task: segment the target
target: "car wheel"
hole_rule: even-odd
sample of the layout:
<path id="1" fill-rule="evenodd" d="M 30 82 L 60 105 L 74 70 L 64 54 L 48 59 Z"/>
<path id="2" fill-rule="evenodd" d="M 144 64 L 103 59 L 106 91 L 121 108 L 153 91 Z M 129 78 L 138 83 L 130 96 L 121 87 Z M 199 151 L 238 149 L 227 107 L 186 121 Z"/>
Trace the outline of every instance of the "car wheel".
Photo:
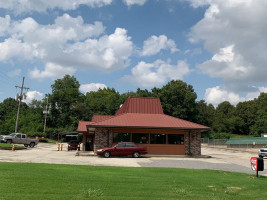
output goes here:
<path id="1" fill-rule="evenodd" d="M 134 152 L 132 156 L 135 158 L 139 158 L 140 157 L 140 153 L 136 151 L 137 152 Z"/>
<path id="2" fill-rule="evenodd" d="M 36 145 L 35 144 L 34 142 L 31 142 L 29 146 L 32 148 Z"/>
<path id="3" fill-rule="evenodd" d="M 25 147 L 28 147 L 28 144 L 24 144 Z"/>
<path id="4" fill-rule="evenodd" d="M 103 151 L 103 157 L 108 158 L 112 155 L 111 154 L 109 151 L 105 151 L 104 153 Z"/>
<path id="5" fill-rule="evenodd" d="M 8 141 L 5 143 L 10 144 L 12 143 L 12 140 L 6 140 Z"/>

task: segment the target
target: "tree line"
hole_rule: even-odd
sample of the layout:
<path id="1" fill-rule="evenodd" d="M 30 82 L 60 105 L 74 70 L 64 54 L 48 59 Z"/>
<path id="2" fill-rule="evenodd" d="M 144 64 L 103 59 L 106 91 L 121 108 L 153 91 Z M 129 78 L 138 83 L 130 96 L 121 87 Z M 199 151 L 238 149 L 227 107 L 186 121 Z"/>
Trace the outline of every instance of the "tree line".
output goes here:
<path id="1" fill-rule="evenodd" d="M 235 106 L 226 101 L 222 102 L 215 108 L 212 104 L 208 104 L 203 100 L 197 101 L 197 96 L 192 86 L 180 80 L 172 80 L 160 88 L 154 87 L 150 91 L 138 88 L 136 92 L 119 93 L 113 88 L 106 88 L 84 94 L 79 91 L 80 84 L 74 76 L 66 75 L 64 78 L 55 80 L 54 84 L 51 85 L 52 92 L 40 101 L 34 100 L 30 104 L 22 103 L 18 131 L 33 136 L 55 137 L 59 131 L 75 131 L 80 120 L 89 122 L 94 114 L 105 115 L 114 115 L 119 108 L 129 96 L 140 97 L 158 97 L 161 101 L 164 113 L 179 118 L 211 127 L 213 130 L 203 134 L 203 136 L 214 138 L 223 138 L 228 137 L 232 134 L 258 136 L 262 133 L 267 133 L 267 93 L 261 93 L 258 98 L 250 101 L 240 102 Z M 0 135 L 14 133 L 18 102 L 12 98 L 6 98 L 0 105 Z M 49 104 L 49 114 L 47 118 L 46 131 L 44 134 L 44 117 L 43 112 L 45 108 L 47 97 Z"/>

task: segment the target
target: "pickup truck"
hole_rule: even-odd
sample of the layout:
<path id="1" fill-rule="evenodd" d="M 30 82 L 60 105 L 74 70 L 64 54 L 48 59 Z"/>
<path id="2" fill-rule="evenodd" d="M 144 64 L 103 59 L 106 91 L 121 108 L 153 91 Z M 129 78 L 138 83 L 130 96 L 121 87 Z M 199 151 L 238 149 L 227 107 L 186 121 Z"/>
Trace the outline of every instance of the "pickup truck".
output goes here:
<path id="1" fill-rule="evenodd" d="M 10 143 L 19 144 L 24 144 L 25 147 L 29 147 L 28 146 L 32 148 L 40 142 L 38 141 L 40 140 L 36 139 L 27 138 L 27 135 L 26 134 L 18 133 L 12 133 L 9 135 L 1 135 L 0 137 L 0 141 L 5 143 L 12 144 Z"/>
<path id="2" fill-rule="evenodd" d="M 267 155 L 267 145 L 263 147 L 258 151 L 259 158 L 260 157 L 266 157 Z"/>

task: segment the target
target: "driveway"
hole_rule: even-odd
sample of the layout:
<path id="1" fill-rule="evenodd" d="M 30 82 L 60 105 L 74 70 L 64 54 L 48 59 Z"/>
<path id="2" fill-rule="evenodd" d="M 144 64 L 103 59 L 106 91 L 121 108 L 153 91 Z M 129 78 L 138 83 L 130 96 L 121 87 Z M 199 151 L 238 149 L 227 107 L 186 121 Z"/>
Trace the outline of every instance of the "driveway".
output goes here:
<path id="1" fill-rule="evenodd" d="M 67 144 L 63 144 L 63 151 L 57 151 L 57 147 L 56 144 L 44 143 L 39 143 L 36 147 L 23 150 L 10 151 L 4 150 L 0 150 L 0 162 L 17 162 L 40 163 L 70 164 L 79 165 L 108 166 L 118 166 L 141 167 L 165 167 L 180 168 L 203 169 L 221 170 L 239 172 L 254 174 L 250 167 L 250 157 L 257 156 L 256 151 L 247 152 L 241 151 L 236 151 L 224 149 L 211 148 L 206 146 L 202 146 L 202 155 L 208 155 L 212 158 L 191 158 L 179 156 L 175 157 L 154 157 L 142 158 L 118 157 L 104 158 L 96 156 L 76 156 L 76 151 L 67 151 Z M 259 173 L 261 175 L 267 175 L 267 170 Z"/>

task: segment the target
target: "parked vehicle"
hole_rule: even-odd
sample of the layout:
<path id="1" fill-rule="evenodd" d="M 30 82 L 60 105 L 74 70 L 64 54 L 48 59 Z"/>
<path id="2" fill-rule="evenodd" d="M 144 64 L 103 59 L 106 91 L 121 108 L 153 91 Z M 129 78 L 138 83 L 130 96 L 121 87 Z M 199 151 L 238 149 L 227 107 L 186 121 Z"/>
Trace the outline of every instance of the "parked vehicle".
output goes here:
<path id="1" fill-rule="evenodd" d="M 142 147 L 137 145 L 137 144 L 130 142 L 121 142 L 116 145 L 112 147 L 104 148 L 97 150 L 97 154 L 107 158 L 111 156 L 127 156 L 131 155 L 132 157 L 137 158 L 141 155 L 147 154 L 147 150 L 146 147 Z"/>
<path id="2" fill-rule="evenodd" d="M 73 150 L 77 150 L 77 148 L 79 152 L 80 150 L 80 142 L 76 140 L 71 140 L 68 144 L 68 151 Z"/>
<path id="3" fill-rule="evenodd" d="M 258 151 L 259 158 L 260 157 L 267 157 L 267 145 L 263 147 Z"/>
<path id="4" fill-rule="evenodd" d="M 38 141 L 40 140 L 36 139 L 27 138 L 27 135 L 26 134 L 18 133 L 12 133 L 9 135 L 1 135 L 0 137 L 0 141 L 8 144 L 14 143 L 15 144 L 24 144 L 25 147 L 29 147 L 28 146 L 32 148 L 40 142 Z"/>

